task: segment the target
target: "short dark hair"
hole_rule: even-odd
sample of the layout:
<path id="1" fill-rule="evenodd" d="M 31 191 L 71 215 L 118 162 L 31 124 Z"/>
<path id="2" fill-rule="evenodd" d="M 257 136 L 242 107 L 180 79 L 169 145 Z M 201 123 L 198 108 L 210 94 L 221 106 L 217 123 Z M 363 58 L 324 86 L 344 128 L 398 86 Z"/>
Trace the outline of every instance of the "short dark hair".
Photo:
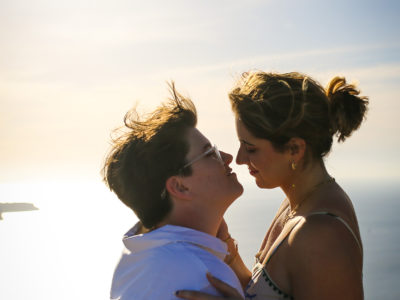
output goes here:
<path id="1" fill-rule="evenodd" d="M 150 228 L 154 226 L 165 218 L 172 208 L 172 203 L 168 196 L 161 196 L 164 189 L 166 180 L 173 175 L 187 176 L 191 174 L 191 167 L 180 170 L 186 162 L 186 156 L 189 151 L 189 145 L 187 141 L 187 130 L 196 126 L 197 122 L 196 108 L 190 99 L 184 97 L 176 91 L 174 81 L 169 84 L 171 97 L 144 118 L 140 118 L 135 108 L 125 115 L 123 132 L 117 137 L 112 139 L 112 148 L 107 157 L 102 171 L 104 180 L 110 189 L 115 192 L 119 199 L 133 210 L 145 227 Z"/>
<path id="2" fill-rule="evenodd" d="M 243 74 L 237 85 L 228 95 L 234 112 L 254 136 L 270 140 L 276 150 L 284 151 L 288 141 L 293 137 L 299 137 L 304 139 L 307 145 L 307 157 L 322 158 L 330 151 L 334 135 L 338 135 L 338 141 L 343 141 L 359 128 L 366 114 L 368 102 L 368 97 L 359 96 L 359 92 L 354 85 L 346 83 L 345 79 L 341 77 L 333 78 L 326 89 L 310 77 L 296 72 L 280 74 L 257 71 Z"/>

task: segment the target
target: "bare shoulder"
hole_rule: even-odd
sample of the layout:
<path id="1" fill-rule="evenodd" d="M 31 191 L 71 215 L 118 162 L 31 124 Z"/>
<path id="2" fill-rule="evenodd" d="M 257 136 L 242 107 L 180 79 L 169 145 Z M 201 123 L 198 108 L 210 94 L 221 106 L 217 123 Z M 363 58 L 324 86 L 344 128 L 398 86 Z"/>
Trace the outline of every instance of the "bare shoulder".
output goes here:
<path id="1" fill-rule="evenodd" d="M 362 299 L 363 295 L 362 282 L 362 254 L 355 238 L 347 227 L 335 218 L 327 215 L 314 215 L 302 220 L 289 236 L 288 241 L 290 247 L 289 272 L 292 279 L 292 292 L 296 299 Z"/>
<path id="2" fill-rule="evenodd" d="M 290 233 L 288 241 L 291 248 L 304 251 L 322 251 L 324 255 L 334 254 L 338 251 L 349 251 L 354 250 L 357 254 L 360 250 L 356 239 L 347 226 L 340 221 L 335 217 L 325 214 L 319 215 L 312 215 L 302 220 L 298 226 Z"/>

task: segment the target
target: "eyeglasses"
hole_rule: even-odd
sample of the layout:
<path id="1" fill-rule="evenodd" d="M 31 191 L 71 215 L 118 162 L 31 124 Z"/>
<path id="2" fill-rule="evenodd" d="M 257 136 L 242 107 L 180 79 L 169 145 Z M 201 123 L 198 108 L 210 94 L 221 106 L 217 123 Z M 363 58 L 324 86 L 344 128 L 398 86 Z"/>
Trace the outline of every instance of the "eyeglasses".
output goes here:
<path id="1" fill-rule="evenodd" d="M 218 149 L 216 145 L 213 145 L 212 147 L 207 150 L 203 153 L 199 155 L 193 159 L 189 162 L 184 165 L 180 170 L 182 170 L 196 162 L 206 156 L 210 154 L 212 154 L 214 158 L 218 161 L 223 165 L 224 165 L 224 162 Z"/>
<path id="2" fill-rule="evenodd" d="M 215 144 L 210 148 L 206 150 L 206 151 L 194 158 L 183 166 L 183 167 L 180 168 L 178 172 L 181 173 L 183 169 L 184 169 L 206 156 L 211 154 L 213 158 L 217 160 L 221 165 L 224 165 L 225 164 L 218 149 L 216 145 Z M 165 187 L 162 191 L 161 196 L 163 199 L 167 196 L 166 195 L 167 192 Z"/>

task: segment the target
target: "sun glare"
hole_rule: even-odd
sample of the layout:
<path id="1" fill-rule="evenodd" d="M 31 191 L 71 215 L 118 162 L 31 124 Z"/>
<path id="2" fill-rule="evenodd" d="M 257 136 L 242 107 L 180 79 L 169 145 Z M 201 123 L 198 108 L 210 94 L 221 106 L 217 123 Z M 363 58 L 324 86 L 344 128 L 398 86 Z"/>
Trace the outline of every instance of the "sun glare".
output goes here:
<path id="1" fill-rule="evenodd" d="M 63 295 L 61 299 L 83 298 L 92 299 L 102 299 L 108 294 L 112 271 L 122 248 L 122 236 L 137 220 L 131 211 L 122 205 L 118 199 L 101 183 L 84 182 L 76 183 L 41 182 L 33 184 L 0 184 L 0 204 L 19 204 L 24 203 L 33 205 L 39 210 L 15 211 L 3 211 L 0 223 L 0 234 L 4 247 L 0 247 L 0 256 L 3 262 L 0 277 L 3 286 L 0 292 L 0 299 L 43 299 L 51 294 L 59 299 L 59 294 Z"/>

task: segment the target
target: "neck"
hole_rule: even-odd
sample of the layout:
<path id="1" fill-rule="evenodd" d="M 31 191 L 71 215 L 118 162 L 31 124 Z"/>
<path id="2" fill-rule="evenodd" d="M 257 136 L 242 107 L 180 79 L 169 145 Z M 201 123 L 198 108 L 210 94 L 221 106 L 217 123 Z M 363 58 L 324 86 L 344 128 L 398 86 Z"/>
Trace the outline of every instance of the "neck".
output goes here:
<path id="1" fill-rule="evenodd" d="M 215 212 L 209 212 L 208 214 L 200 213 L 197 211 L 185 209 L 181 209 L 174 207 L 173 211 L 169 215 L 164 221 L 157 224 L 156 228 L 166 225 L 173 225 L 185 227 L 200 231 L 211 235 L 216 236 L 221 222 L 223 218 L 223 213 L 225 212 L 219 213 Z"/>
<path id="2" fill-rule="evenodd" d="M 285 185 L 281 187 L 290 203 L 290 208 L 295 210 L 306 201 L 310 195 L 317 187 L 326 182 L 331 178 L 327 172 L 325 167 L 322 161 L 317 161 L 303 170 L 301 168 L 297 168 L 300 170 L 293 171 L 294 173 L 291 179 Z"/>

